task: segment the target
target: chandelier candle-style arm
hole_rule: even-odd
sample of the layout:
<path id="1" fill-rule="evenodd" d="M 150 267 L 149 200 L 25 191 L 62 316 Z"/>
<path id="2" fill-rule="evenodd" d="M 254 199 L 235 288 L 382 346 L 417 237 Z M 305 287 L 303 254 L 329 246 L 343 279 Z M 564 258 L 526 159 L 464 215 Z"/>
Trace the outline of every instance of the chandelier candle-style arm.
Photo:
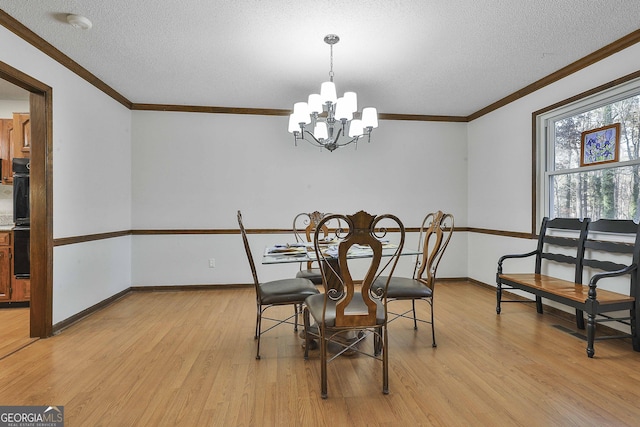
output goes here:
<path id="1" fill-rule="evenodd" d="M 372 130 L 378 126 L 377 108 L 370 107 L 364 108 L 361 114 L 357 113 L 357 96 L 355 92 L 346 92 L 338 99 L 335 85 L 333 81 L 333 45 L 340 41 L 337 35 L 329 34 L 323 40 L 330 45 L 330 55 L 331 63 L 329 76 L 331 80 L 322 83 L 320 92 L 309 95 L 307 102 L 296 102 L 289 118 L 288 131 L 294 134 L 294 142 L 296 146 L 298 140 L 305 140 L 313 145 L 333 151 L 337 148 L 353 143 L 357 145 L 357 140 L 366 135 L 370 143 Z M 357 114 L 360 118 L 355 118 Z"/>

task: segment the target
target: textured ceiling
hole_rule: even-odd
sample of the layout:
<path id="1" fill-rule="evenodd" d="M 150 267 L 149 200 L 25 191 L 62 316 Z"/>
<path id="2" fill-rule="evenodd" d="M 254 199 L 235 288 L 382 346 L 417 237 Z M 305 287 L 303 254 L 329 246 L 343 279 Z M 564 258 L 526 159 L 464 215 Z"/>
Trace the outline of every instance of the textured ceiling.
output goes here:
<path id="1" fill-rule="evenodd" d="M 200 106 L 290 109 L 294 103 L 319 90 L 321 82 L 327 80 L 329 69 L 329 47 L 323 41 L 325 34 L 336 33 L 342 39 L 334 48 L 335 81 L 339 94 L 350 89 L 358 93 L 360 106 L 371 105 L 383 113 L 467 116 L 621 38 L 640 28 L 640 0 L 343 0 L 339 1 L 319 0 L 180 0 L 0 0 L 0 8 L 132 102 Z M 67 13 L 84 14 L 94 25 L 86 32 L 66 24 Z"/>

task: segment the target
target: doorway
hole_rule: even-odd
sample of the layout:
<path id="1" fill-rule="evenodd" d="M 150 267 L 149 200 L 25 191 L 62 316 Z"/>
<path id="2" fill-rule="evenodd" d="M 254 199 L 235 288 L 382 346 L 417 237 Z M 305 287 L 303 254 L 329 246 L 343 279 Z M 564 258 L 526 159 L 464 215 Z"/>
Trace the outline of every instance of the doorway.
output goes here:
<path id="1" fill-rule="evenodd" d="M 29 315 L 29 336 L 33 338 L 44 338 L 52 335 L 53 252 L 52 183 L 52 89 L 43 83 L 0 61 L 0 78 L 29 92 L 29 102 L 31 133 L 30 205 L 31 215 L 30 255 L 31 261 L 31 293 Z"/>
<path id="2" fill-rule="evenodd" d="M 29 251 L 28 213 L 29 189 L 28 183 L 29 157 L 28 149 L 22 149 L 28 146 L 29 135 L 28 127 L 22 125 L 29 120 L 29 92 L 4 80 L 0 80 L 0 150 L 1 157 L 0 170 L 0 294 L 1 300 L 0 309 L 0 359 L 10 355 L 33 342 L 36 338 L 30 338 L 30 315 L 28 287 L 30 274 Z M 18 174 L 16 178 L 14 162 L 18 165 Z"/>

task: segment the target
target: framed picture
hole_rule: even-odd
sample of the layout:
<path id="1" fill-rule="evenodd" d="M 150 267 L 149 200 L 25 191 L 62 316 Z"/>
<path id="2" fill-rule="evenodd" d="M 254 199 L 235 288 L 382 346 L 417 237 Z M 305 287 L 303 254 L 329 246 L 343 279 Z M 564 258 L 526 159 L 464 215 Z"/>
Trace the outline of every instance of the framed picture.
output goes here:
<path id="1" fill-rule="evenodd" d="M 582 132 L 581 137 L 581 149 L 580 166 L 587 166 L 600 163 L 617 162 L 619 157 L 620 122 L 614 124 Z"/>

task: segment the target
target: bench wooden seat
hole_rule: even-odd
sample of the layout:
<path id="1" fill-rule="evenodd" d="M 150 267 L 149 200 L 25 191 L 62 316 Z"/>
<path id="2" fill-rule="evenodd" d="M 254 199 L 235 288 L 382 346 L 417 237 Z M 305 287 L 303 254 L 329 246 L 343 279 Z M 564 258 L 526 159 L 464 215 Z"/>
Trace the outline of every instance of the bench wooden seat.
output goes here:
<path id="1" fill-rule="evenodd" d="M 561 297 L 583 304 L 587 302 L 589 287 L 581 284 L 577 284 L 573 282 L 539 274 L 503 274 L 501 278 L 505 281 L 516 282 L 520 284 L 522 288 L 529 288 L 535 291 L 548 292 Z M 597 294 L 600 305 L 623 302 L 633 302 L 636 298 L 611 291 L 600 289 Z"/>
<path id="2" fill-rule="evenodd" d="M 640 300 L 640 225 L 628 220 L 604 220 L 552 219 L 544 218 L 540 230 L 537 249 L 527 253 L 505 255 L 499 259 L 496 277 L 497 314 L 501 314 L 501 304 L 507 302 L 535 302 L 538 313 L 543 313 L 542 297 L 575 308 L 577 328 L 585 329 L 584 313 L 587 312 L 587 356 L 594 357 L 594 341 L 598 339 L 631 338 L 634 351 L 640 351 L 640 305 L 636 301 Z M 595 332 L 596 324 L 603 322 L 618 322 L 630 328 L 630 333 L 596 338 Z M 534 272 L 520 273 L 503 272 L 504 265 L 506 260 L 535 257 Z M 550 263 L 572 265 L 574 281 L 541 274 L 549 268 Z M 510 289 L 524 290 L 535 295 L 535 300 L 502 300 L 502 291 Z M 598 281 L 617 277 L 618 283 L 628 283 L 626 292 L 616 292 L 599 287 Z M 631 259 L 629 263 L 619 262 L 621 258 Z M 588 284 L 583 284 L 583 278 L 587 278 Z"/>

